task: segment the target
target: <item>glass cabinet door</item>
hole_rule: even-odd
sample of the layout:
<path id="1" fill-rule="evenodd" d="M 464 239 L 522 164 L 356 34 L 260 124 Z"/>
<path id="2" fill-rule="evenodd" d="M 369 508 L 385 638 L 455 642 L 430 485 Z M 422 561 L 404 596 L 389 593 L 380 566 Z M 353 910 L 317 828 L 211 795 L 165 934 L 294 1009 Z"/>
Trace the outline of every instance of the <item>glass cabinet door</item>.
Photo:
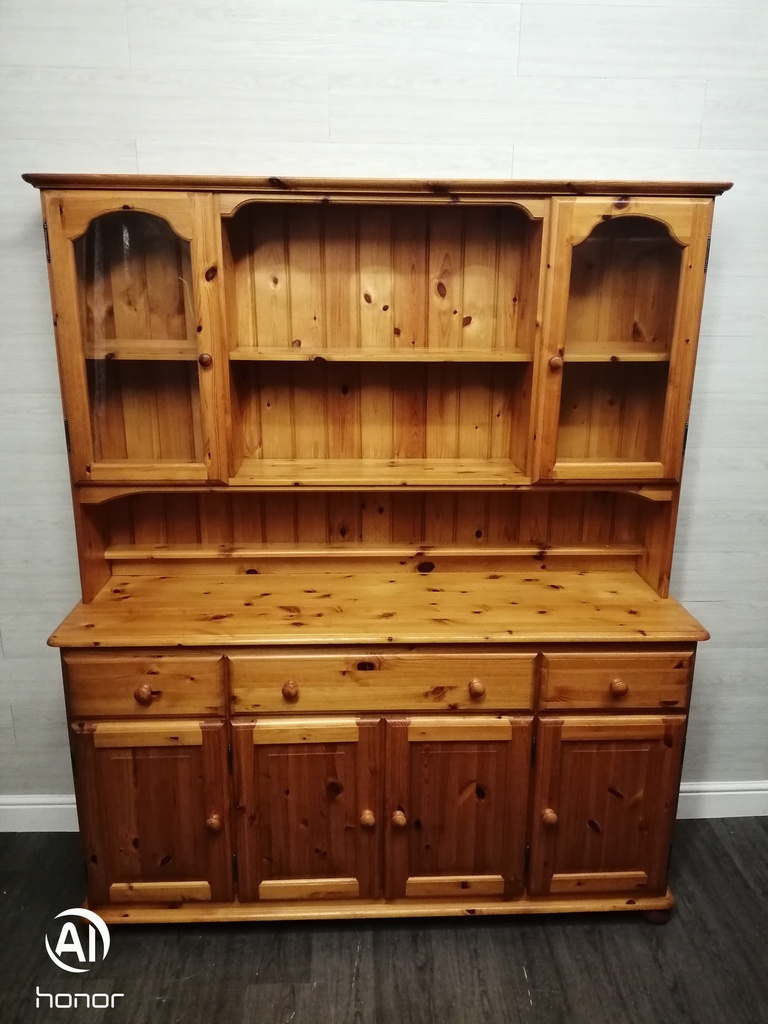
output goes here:
<path id="1" fill-rule="evenodd" d="M 217 263 L 204 252 L 213 221 L 202 205 L 206 197 L 96 194 L 70 195 L 61 198 L 46 219 L 50 241 L 58 333 L 74 333 L 61 348 L 65 381 L 69 384 L 67 408 L 83 411 L 71 440 L 74 476 L 81 482 L 189 482 L 225 478 L 214 415 L 220 415 L 221 403 L 216 401 L 227 362 L 219 358 L 221 331 L 210 292 L 216 279 Z"/>
<path id="2" fill-rule="evenodd" d="M 543 478 L 625 480 L 674 479 L 679 477 L 698 330 L 697 310 L 703 286 L 707 241 L 711 218 L 711 200 L 649 200 L 576 198 L 555 200 L 551 242 L 539 427 L 538 476 Z"/>

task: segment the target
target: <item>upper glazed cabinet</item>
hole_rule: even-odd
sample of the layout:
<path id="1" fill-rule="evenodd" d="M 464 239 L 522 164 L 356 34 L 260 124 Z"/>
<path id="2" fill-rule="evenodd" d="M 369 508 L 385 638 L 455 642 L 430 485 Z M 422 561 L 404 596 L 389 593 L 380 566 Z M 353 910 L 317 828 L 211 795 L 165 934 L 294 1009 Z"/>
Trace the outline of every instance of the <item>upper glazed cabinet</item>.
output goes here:
<path id="1" fill-rule="evenodd" d="M 202 482 L 225 478 L 218 396 L 226 374 L 226 359 L 220 359 L 221 330 L 216 314 L 214 282 L 218 271 L 212 200 L 207 195 L 93 192 L 46 195 L 46 229 L 53 254 L 51 273 L 69 432 L 73 478 L 80 482 Z"/>
<path id="2" fill-rule="evenodd" d="M 554 198 L 548 267 L 550 278 L 544 325 L 543 380 L 539 427 L 539 477 L 555 479 L 631 480 L 676 479 L 680 474 L 698 331 L 712 204 L 704 199 Z"/>
<path id="3" fill-rule="evenodd" d="M 111 191 L 105 189 L 44 192 L 54 300 L 74 480 L 79 483 L 142 484 L 226 483 L 248 487 L 503 488 L 544 480 L 647 481 L 679 478 L 692 376 L 712 202 L 706 198 L 509 197 L 500 200 L 353 201 L 342 194 L 329 202 L 194 191 Z"/>

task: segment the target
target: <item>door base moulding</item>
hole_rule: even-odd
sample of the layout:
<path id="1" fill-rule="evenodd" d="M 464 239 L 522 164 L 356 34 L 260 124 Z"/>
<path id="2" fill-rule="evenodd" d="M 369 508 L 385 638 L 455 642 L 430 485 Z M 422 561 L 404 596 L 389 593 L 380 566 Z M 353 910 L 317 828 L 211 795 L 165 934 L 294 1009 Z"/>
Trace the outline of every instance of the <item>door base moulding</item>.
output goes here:
<path id="1" fill-rule="evenodd" d="M 677 819 L 768 816 L 768 779 L 752 781 L 720 782 L 684 782 L 681 787 L 677 815 Z M 74 796 L 58 794 L 0 795 L 0 832 L 77 832 L 78 824 Z"/>
<path id="2" fill-rule="evenodd" d="M 665 894 L 653 896 L 611 895 L 584 897 L 524 897 L 508 900 L 480 898 L 473 900 L 437 899 L 298 901 L 193 904 L 189 903 L 98 906 L 85 905 L 96 912 L 107 924 L 218 923 L 244 921 L 399 918 L 410 917 L 472 917 L 510 915 L 595 912 L 604 911 L 667 911 L 674 906 L 674 898 L 669 888 Z"/>

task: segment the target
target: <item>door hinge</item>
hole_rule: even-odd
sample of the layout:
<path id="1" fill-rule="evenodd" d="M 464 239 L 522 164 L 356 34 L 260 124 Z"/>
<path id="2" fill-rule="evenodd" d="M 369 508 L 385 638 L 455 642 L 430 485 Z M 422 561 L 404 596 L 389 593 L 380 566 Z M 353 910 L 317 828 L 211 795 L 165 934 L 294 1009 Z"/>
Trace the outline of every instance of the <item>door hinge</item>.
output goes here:
<path id="1" fill-rule="evenodd" d="M 690 423 L 686 422 L 684 428 L 683 444 L 682 449 L 682 454 L 684 458 L 686 452 L 689 424 Z"/>
<path id="2" fill-rule="evenodd" d="M 233 773 L 233 749 L 231 743 L 227 743 L 227 761 L 228 773 L 231 774 Z"/>
<path id="3" fill-rule="evenodd" d="M 43 227 L 45 250 L 47 263 L 51 263 L 50 251 L 49 238 L 47 225 L 47 221 L 43 220 Z"/>
<path id="4" fill-rule="evenodd" d="M 710 255 L 711 241 L 711 235 L 709 235 L 707 241 L 704 266 L 704 271 L 706 274 L 708 267 Z"/>
<path id="5" fill-rule="evenodd" d="M 238 869 L 237 854 L 233 852 L 232 857 L 232 868 L 233 878 L 236 883 L 238 880 Z"/>
<path id="6" fill-rule="evenodd" d="M 71 451 L 71 445 L 69 427 L 68 419 L 65 416 L 64 421 L 64 427 L 66 447 L 67 452 L 70 453 Z"/>

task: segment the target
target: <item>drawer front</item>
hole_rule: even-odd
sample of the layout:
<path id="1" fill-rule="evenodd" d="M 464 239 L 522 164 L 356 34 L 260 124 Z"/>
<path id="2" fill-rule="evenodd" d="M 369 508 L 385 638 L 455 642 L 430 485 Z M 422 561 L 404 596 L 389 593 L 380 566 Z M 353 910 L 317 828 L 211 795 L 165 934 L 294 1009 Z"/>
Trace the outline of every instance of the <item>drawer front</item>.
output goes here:
<path id="1" fill-rule="evenodd" d="M 73 717 L 199 715 L 222 714 L 224 710 L 223 681 L 224 657 L 218 654 L 172 655 L 140 653 L 130 654 L 99 654 L 68 652 L 63 655 L 69 698 L 70 712 Z"/>
<path id="2" fill-rule="evenodd" d="M 251 714 L 263 712 L 328 711 L 369 712 L 447 710 L 515 710 L 532 708 L 535 654 L 530 653 L 516 654 L 446 654 L 414 653 L 373 655 L 362 652 L 355 654 L 305 654 L 293 656 L 232 655 L 230 670 L 233 713 Z"/>
<path id="3" fill-rule="evenodd" d="M 683 709 L 688 706 L 693 660 L 691 652 L 680 652 L 552 653 L 543 656 L 540 704 L 541 710 L 592 709 Z"/>

